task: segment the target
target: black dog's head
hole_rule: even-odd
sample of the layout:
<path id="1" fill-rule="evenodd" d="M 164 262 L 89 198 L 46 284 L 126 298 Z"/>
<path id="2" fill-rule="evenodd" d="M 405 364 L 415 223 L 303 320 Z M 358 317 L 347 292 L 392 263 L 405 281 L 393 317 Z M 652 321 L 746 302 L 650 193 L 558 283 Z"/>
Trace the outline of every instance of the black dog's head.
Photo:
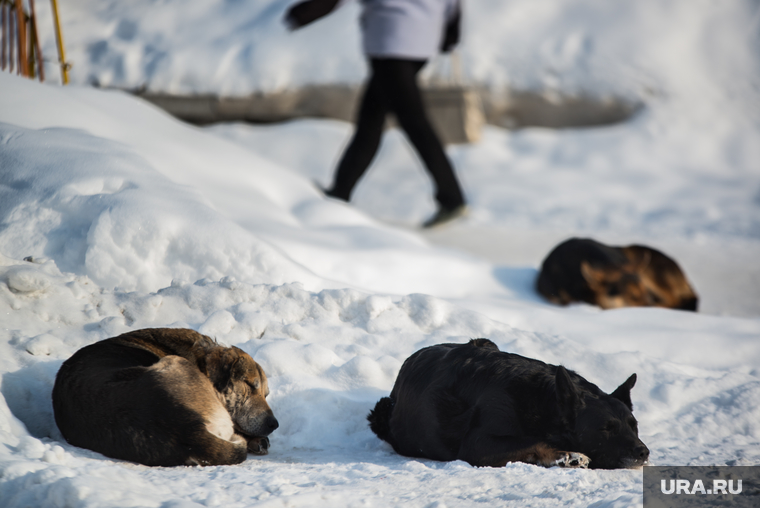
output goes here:
<path id="1" fill-rule="evenodd" d="M 575 383 L 563 367 L 559 367 L 556 374 L 558 400 L 563 411 L 568 416 L 567 421 L 571 430 L 570 434 L 573 447 L 572 451 L 583 453 L 591 459 L 590 467 L 602 469 L 635 468 L 643 466 L 649 459 L 649 450 L 639 438 L 637 422 L 632 413 L 633 406 L 631 401 L 630 392 L 636 381 L 636 374 L 632 375 L 611 394 L 597 393 L 582 389 Z"/>

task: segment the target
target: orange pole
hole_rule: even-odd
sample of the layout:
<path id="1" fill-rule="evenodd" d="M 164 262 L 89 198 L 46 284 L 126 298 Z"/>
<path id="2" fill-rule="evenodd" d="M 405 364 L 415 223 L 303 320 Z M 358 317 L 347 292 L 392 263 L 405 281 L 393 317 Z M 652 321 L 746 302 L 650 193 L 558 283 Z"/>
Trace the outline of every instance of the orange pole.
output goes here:
<path id="1" fill-rule="evenodd" d="M 26 22 L 23 7 L 22 0 L 16 0 L 17 24 L 18 54 L 18 62 L 19 74 L 24 77 L 28 76 L 27 56 L 26 45 Z"/>
<path id="2" fill-rule="evenodd" d="M 34 4 L 34 0 L 29 0 L 30 10 L 30 22 L 32 33 L 31 42 L 30 46 L 32 47 L 32 55 L 36 54 L 36 58 L 39 78 L 42 83 L 44 80 L 44 63 L 39 41 L 36 21 L 36 17 Z M 34 55 L 32 61 L 32 66 L 34 63 Z"/>
<path id="3" fill-rule="evenodd" d="M 62 83 L 65 85 L 69 83 L 68 71 L 70 66 L 66 61 L 65 53 L 62 34 L 59 13 L 57 4 L 57 0 L 51 0 L 53 11 L 57 43 L 62 76 Z"/>

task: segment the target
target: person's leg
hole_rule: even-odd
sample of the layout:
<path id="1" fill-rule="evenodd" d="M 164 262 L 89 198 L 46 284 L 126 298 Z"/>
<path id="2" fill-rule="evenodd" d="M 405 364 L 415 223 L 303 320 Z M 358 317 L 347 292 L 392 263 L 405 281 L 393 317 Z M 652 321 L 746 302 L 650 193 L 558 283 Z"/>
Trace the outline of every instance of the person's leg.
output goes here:
<path id="1" fill-rule="evenodd" d="M 378 149 L 381 139 L 386 116 L 388 111 L 388 102 L 379 82 L 373 72 L 364 92 L 361 101 L 354 134 L 340 161 L 336 170 L 332 187 L 324 193 L 329 196 L 348 201 L 355 185 L 368 168 Z"/>
<path id="2" fill-rule="evenodd" d="M 372 59 L 373 79 L 379 81 L 387 97 L 390 109 L 395 115 L 400 125 L 422 159 L 436 186 L 435 197 L 443 211 L 452 211 L 464 205 L 465 201 L 454 171 L 441 143 L 428 119 L 417 82 L 417 74 L 426 61 L 420 61 L 397 59 Z"/>

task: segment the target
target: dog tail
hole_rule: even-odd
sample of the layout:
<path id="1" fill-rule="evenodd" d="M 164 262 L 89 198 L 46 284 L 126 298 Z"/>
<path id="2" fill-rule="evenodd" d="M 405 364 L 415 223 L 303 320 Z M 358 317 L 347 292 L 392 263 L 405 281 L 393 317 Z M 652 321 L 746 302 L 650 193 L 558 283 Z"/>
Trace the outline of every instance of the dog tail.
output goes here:
<path id="1" fill-rule="evenodd" d="M 382 397 L 377 403 L 374 409 L 368 414 L 367 418 L 371 430 L 381 439 L 386 441 L 392 445 L 394 444 L 390 429 L 390 420 L 395 404 L 395 400 L 389 397 Z"/>

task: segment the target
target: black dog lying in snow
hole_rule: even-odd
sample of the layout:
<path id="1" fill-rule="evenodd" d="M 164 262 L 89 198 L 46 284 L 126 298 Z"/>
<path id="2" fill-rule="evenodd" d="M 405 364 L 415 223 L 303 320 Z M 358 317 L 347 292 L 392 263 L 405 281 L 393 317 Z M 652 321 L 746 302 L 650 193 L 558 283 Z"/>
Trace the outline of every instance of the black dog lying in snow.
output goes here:
<path id="1" fill-rule="evenodd" d="M 402 366 L 390 396 L 382 398 L 368 416 L 371 430 L 392 446 L 401 455 L 445 461 L 463 460 L 474 466 L 502 467 L 509 462 L 520 461 L 544 466 L 589 467 L 609 469 L 639 467 L 648 461 L 649 450 L 638 437 L 637 422 L 633 416 L 630 392 L 636 381 L 635 373 L 609 396 L 577 374 L 562 367 L 500 351 L 494 343 L 486 339 L 475 339 L 466 344 L 441 344 L 425 348 L 411 355 Z"/>

